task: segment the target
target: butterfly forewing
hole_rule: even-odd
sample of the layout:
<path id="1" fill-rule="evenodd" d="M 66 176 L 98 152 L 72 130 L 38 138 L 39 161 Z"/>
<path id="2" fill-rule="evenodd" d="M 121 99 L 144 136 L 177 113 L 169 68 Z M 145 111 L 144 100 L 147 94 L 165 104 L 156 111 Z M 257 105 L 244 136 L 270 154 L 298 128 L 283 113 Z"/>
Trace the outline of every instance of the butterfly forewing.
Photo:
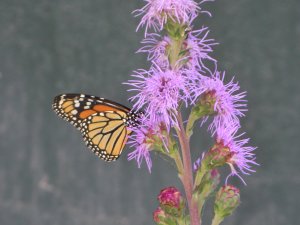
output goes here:
<path id="1" fill-rule="evenodd" d="M 89 95 L 77 94 L 64 94 L 56 97 L 52 106 L 57 115 L 68 121 L 81 131 L 85 142 L 88 147 L 100 158 L 107 161 L 112 161 L 117 159 L 120 155 L 127 141 L 130 131 L 127 126 L 135 126 L 138 124 L 137 119 L 140 116 L 130 112 L 130 109 L 122 105 L 109 100 Z"/>

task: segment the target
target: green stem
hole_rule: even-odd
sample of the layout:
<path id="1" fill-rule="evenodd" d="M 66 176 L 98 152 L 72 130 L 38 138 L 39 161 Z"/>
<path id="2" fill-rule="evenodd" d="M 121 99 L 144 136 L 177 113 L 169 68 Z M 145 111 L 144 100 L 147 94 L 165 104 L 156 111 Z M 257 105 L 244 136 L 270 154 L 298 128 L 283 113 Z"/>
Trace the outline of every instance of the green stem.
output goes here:
<path id="1" fill-rule="evenodd" d="M 203 178 L 207 172 L 207 171 L 202 165 L 198 172 L 197 171 L 194 183 L 194 185 L 193 189 L 196 190 L 196 189 L 201 183 Z M 197 192 L 196 194 L 195 192 L 196 197 L 195 195 L 194 199 L 197 199 L 198 205 L 198 212 L 200 216 L 200 220 L 201 219 L 202 211 L 206 198 L 203 198 L 203 196 L 198 196 Z"/>
<path id="2" fill-rule="evenodd" d="M 195 121 L 199 119 L 198 118 L 194 116 L 192 116 L 192 113 L 191 113 L 188 120 L 186 128 L 186 132 L 189 139 L 191 137 L 193 133 L 193 129 Z"/>
<path id="3" fill-rule="evenodd" d="M 202 180 L 202 179 L 207 172 L 207 169 L 203 166 L 201 166 L 201 167 L 197 173 L 196 174 L 194 185 L 194 189 L 198 186 L 199 186 Z"/>
<path id="4" fill-rule="evenodd" d="M 202 117 L 210 115 L 211 113 L 205 106 L 197 105 L 192 108 L 192 109 L 187 122 L 186 131 L 188 138 L 192 137 L 194 125 L 196 121 L 202 118 Z"/>
<path id="5" fill-rule="evenodd" d="M 212 225 L 218 225 L 222 222 L 224 218 L 218 217 L 220 216 L 215 215 L 212 222 Z"/>
<path id="6" fill-rule="evenodd" d="M 178 175 L 181 180 L 183 180 L 183 174 L 184 170 L 182 161 L 179 151 L 176 151 L 175 155 L 174 153 L 174 158 L 173 158 L 176 164 L 178 171 Z"/>
<path id="7" fill-rule="evenodd" d="M 187 225 L 186 220 L 185 222 L 184 218 L 181 218 L 175 222 L 177 222 L 177 225 Z"/>
<path id="8" fill-rule="evenodd" d="M 198 205 L 199 215 L 202 215 L 202 210 L 205 203 L 206 198 L 205 200 L 200 199 L 202 200 L 199 200 Z"/>
<path id="9" fill-rule="evenodd" d="M 184 170 L 183 174 L 183 178 L 182 180 L 185 191 L 189 209 L 191 221 L 191 225 L 200 225 L 200 221 L 198 211 L 197 202 L 193 201 L 192 195 L 193 191 L 193 182 L 192 167 L 190 149 L 188 138 L 187 138 L 183 124 L 182 118 L 180 112 L 178 112 L 178 116 L 177 117 L 179 128 L 176 129 L 177 134 L 180 142 L 183 160 L 183 166 Z"/>
<path id="10" fill-rule="evenodd" d="M 181 146 L 182 160 L 183 164 L 181 165 L 179 162 L 180 155 L 175 156 L 175 160 L 176 164 L 178 163 L 180 169 L 182 165 L 182 170 L 181 180 L 183 184 L 185 191 L 190 214 L 191 225 L 200 225 L 200 221 L 198 213 L 197 202 L 193 201 L 192 195 L 193 193 L 193 180 L 192 167 L 190 150 L 189 141 L 188 137 L 186 135 L 184 126 L 180 111 L 178 110 L 177 114 L 177 118 L 179 127 L 176 130 L 179 140 Z M 170 66 L 172 70 L 177 70 L 179 65 L 177 63 L 180 58 L 180 54 L 182 45 L 185 38 L 185 34 L 179 33 L 175 35 L 170 35 L 171 41 L 169 52 L 169 60 Z M 170 23 L 169 25 L 175 25 Z M 176 30 L 179 31 L 181 30 Z"/>
<path id="11" fill-rule="evenodd" d="M 178 177 L 182 180 L 183 173 L 184 169 L 183 170 L 183 165 L 181 157 L 178 146 L 178 143 L 173 140 L 173 138 L 168 135 L 168 139 L 167 143 L 169 143 L 168 147 L 169 153 L 164 155 L 171 157 L 175 162 L 178 172 Z M 162 151 L 162 153 L 165 153 L 165 151 Z"/>

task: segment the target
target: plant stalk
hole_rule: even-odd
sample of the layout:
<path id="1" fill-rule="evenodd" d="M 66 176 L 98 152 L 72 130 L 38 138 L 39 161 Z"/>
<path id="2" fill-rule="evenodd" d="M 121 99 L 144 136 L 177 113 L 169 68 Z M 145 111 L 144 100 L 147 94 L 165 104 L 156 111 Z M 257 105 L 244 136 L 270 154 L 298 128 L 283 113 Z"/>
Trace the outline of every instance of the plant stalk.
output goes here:
<path id="1" fill-rule="evenodd" d="M 221 218 L 216 215 L 215 215 L 212 222 L 212 225 L 219 225 L 223 220 L 223 218 Z"/>
<path id="2" fill-rule="evenodd" d="M 193 201 L 192 195 L 193 193 L 193 180 L 192 167 L 190 149 L 188 138 L 185 132 L 181 114 L 179 111 L 178 114 L 177 118 L 179 127 L 176 129 L 179 140 L 181 147 L 183 162 L 183 167 L 184 169 L 183 174 L 183 178 L 182 180 L 185 191 L 189 209 L 190 215 L 191 225 L 200 225 L 200 222 L 198 209 L 197 202 Z"/>
<path id="3" fill-rule="evenodd" d="M 187 201 L 189 210 L 190 216 L 191 225 L 200 225 L 199 213 L 198 212 L 197 202 L 193 201 L 193 180 L 192 167 L 190 150 L 189 139 L 186 134 L 180 110 L 178 110 L 177 114 L 177 118 L 179 127 L 176 130 L 179 140 L 181 147 L 183 166 L 183 171 L 181 176 L 181 180 L 183 184 L 185 191 Z M 169 56 L 170 67 L 174 70 L 176 70 L 178 65 L 177 63 L 180 57 L 179 56 L 184 38 L 184 34 L 181 38 L 177 39 L 172 39 Z"/>
<path id="4" fill-rule="evenodd" d="M 183 182 L 183 177 L 184 169 L 181 158 L 179 151 L 176 151 L 174 158 L 174 160 L 177 166 L 178 172 L 179 179 L 180 178 Z"/>

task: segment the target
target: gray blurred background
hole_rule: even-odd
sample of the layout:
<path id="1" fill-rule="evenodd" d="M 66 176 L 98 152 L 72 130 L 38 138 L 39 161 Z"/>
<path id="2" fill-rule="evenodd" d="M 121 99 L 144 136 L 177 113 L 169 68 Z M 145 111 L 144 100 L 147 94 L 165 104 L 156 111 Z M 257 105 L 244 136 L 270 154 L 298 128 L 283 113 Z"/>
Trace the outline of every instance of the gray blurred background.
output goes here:
<path id="1" fill-rule="evenodd" d="M 127 162 L 126 157 L 129 147 L 116 163 L 107 163 L 100 160 L 87 150 L 78 131 L 56 116 L 50 108 L 54 95 L 67 92 L 80 92 L 99 96 L 114 100 L 129 106 L 126 86 L 121 83 L 127 80 L 133 69 L 148 67 L 145 55 L 135 54 L 144 31 L 135 32 L 139 19 L 132 17 L 131 12 L 144 4 L 141 0 L 0 0 L 0 207 L 0 225 L 7 225 L 131 225 L 152 224 L 152 212 L 157 206 L 156 196 L 162 188 L 171 185 L 181 186 L 171 166 L 157 156 L 153 156 L 154 164 L 152 174 L 148 174 L 145 165 L 139 170 L 134 162 Z M 238 179 L 231 179 L 241 190 L 242 204 L 234 214 L 225 220 L 224 225 L 266 225 L 299 224 L 300 180 L 299 172 L 300 150 L 299 146 L 300 110 L 299 72 L 300 56 L 300 0 L 220 0 L 215 3 L 208 3 L 203 6 L 213 13 L 213 19 L 203 15 L 197 20 L 197 28 L 203 23 L 211 28 L 210 36 L 221 44 L 215 48 L 214 56 L 219 62 L 219 68 L 226 70 L 229 77 L 235 75 L 242 88 L 248 92 L 249 111 L 243 121 L 243 129 L 252 140 L 251 145 L 258 146 L 257 160 L 261 165 L 253 176 L 244 177 L 248 185 L 244 186 Z M 198 143 L 194 139 L 193 148 L 206 149 L 212 140 L 203 136 Z M 210 203 L 206 209 L 204 225 L 210 224 L 211 216 Z M 201 154 L 199 149 L 194 155 Z"/>

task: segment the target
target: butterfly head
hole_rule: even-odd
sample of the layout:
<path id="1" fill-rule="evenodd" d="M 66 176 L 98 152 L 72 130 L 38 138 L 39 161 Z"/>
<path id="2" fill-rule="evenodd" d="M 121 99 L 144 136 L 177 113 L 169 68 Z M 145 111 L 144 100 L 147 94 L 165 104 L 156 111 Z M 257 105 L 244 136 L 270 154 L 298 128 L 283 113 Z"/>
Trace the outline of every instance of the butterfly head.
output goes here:
<path id="1" fill-rule="evenodd" d="M 129 127 L 135 127 L 141 124 L 141 120 L 144 115 L 144 113 L 140 111 L 136 112 L 131 111 L 131 112 L 128 113 L 128 118 L 126 122 L 126 126 Z"/>

